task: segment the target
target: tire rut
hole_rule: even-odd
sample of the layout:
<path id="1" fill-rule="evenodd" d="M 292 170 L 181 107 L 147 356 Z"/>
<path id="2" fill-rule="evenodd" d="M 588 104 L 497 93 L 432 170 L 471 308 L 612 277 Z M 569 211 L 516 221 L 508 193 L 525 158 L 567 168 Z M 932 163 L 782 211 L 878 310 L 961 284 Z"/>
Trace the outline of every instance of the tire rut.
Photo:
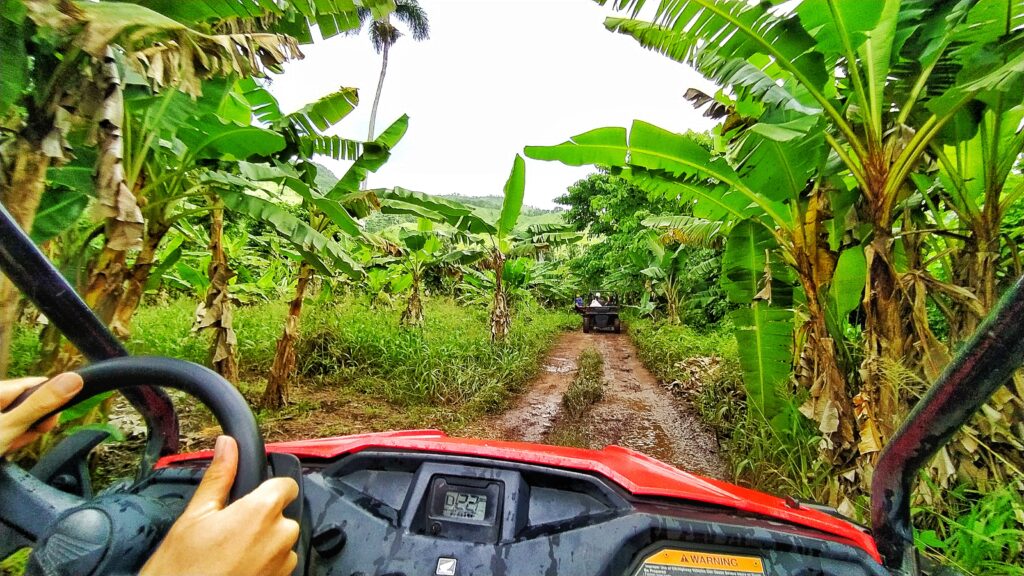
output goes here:
<path id="1" fill-rule="evenodd" d="M 632 449 L 687 471 L 720 478 L 727 474 L 715 434 L 701 421 L 694 408 L 665 389 L 637 358 L 636 350 L 628 336 L 617 334 L 572 332 L 563 334 L 545 360 L 542 372 L 515 401 L 510 409 L 487 423 L 480 435 L 501 439 L 532 442 L 547 442 L 559 426 L 582 427 L 581 433 L 575 436 L 585 439 L 586 447 L 598 449 L 614 444 Z M 604 359 L 605 390 L 603 398 L 590 409 L 579 422 L 569 422 L 561 407 L 562 397 L 576 373 L 576 359 L 580 352 L 589 347 L 596 349 Z"/>

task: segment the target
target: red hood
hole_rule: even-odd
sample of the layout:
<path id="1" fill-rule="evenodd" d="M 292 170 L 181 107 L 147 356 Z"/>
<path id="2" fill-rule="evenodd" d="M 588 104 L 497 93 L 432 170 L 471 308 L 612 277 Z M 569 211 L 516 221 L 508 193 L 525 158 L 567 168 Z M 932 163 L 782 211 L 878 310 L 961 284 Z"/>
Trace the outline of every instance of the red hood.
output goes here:
<path id="1" fill-rule="evenodd" d="M 527 463 L 594 473 L 613 481 L 635 496 L 665 497 L 722 506 L 812 528 L 851 541 L 880 562 L 880 557 L 873 539 L 855 525 L 820 511 L 802 507 L 794 508 L 781 498 L 686 472 L 634 451 L 616 446 L 608 446 L 601 450 L 593 450 L 493 440 L 453 438 L 438 430 L 411 430 L 267 444 L 267 451 L 289 453 L 301 458 L 331 459 L 369 449 L 386 448 L 413 451 L 454 454 Z M 159 461 L 158 467 L 177 462 L 211 458 L 212 452 L 203 452 L 168 456 Z"/>

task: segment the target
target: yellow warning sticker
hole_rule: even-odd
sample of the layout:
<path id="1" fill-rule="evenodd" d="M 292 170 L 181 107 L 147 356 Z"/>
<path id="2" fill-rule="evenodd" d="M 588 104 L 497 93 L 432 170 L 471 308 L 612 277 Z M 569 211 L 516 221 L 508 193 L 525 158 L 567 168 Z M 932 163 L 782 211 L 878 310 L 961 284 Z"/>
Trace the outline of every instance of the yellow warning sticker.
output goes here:
<path id="1" fill-rule="evenodd" d="M 765 575 L 764 563 L 761 558 L 696 551 L 665 549 L 645 559 L 635 576 L 722 576 Z"/>

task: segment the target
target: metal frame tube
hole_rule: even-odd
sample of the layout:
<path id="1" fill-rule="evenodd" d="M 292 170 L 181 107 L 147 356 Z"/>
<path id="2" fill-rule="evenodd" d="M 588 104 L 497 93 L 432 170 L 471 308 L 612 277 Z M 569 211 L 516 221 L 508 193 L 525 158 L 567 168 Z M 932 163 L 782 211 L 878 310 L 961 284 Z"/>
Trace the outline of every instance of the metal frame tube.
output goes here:
<path id="1" fill-rule="evenodd" d="M 936 453 L 1001 386 L 1005 384 L 1024 361 L 1024 278 L 1020 278 L 1009 290 L 967 344 L 913 409 L 898 431 L 885 447 L 873 475 L 871 501 L 873 535 L 888 568 L 908 573 L 916 572 L 916 560 L 910 514 L 910 497 L 918 472 Z"/>

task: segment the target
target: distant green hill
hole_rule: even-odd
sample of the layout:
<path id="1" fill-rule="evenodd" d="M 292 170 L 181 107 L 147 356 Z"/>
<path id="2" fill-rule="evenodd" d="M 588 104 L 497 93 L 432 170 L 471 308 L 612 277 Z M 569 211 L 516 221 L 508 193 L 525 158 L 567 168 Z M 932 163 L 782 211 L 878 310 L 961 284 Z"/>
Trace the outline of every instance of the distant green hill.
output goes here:
<path id="1" fill-rule="evenodd" d="M 472 196 L 450 195 L 439 195 L 439 197 L 459 202 L 474 208 L 477 213 L 489 221 L 496 221 L 501 208 L 502 196 Z M 524 205 L 519 221 L 519 226 L 523 227 L 534 224 L 562 223 L 564 210 L 559 208 L 554 210 L 544 209 Z"/>
<path id="2" fill-rule="evenodd" d="M 496 221 L 500 213 L 502 197 L 498 196 L 465 196 L 448 194 L 450 195 L 436 195 L 437 197 L 458 202 L 470 207 L 482 218 L 490 222 Z M 524 228 L 533 224 L 550 224 L 563 223 L 564 210 L 560 209 L 552 210 L 543 209 L 530 206 L 524 206 L 518 224 L 518 228 Z M 411 216 L 399 215 L 388 215 L 376 213 L 366 219 L 367 230 L 376 231 L 404 222 L 414 222 L 415 218 Z"/>
<path id="3" fill-rule="evenodd" d="M 473 208 L 478 215 L 490 222 L 496 221 L 500 212 L 502 201 L 502 196 L 467 196 L 448 194 L 446 195 L 434 195 L 441 198 L 458 202 Z M 563 215 L 565 211 L 560 208 L 552 210 L 538 208 L 530 206 L 524 206 L 519 219 L 519 228 L 524 228 L 532 224 L 557 224 L 564 223 Z M 386 215 L 374 212 L 365 222 L 369 231 L 378 231 L 400 223 L 416 221 L 413 216 L 399 215 Z M 338 178 L 327 166 L 316 164 L 318 169 L 316 179 L 317 184 L 321 190 L 329 190 L 338 182 Z"/>

